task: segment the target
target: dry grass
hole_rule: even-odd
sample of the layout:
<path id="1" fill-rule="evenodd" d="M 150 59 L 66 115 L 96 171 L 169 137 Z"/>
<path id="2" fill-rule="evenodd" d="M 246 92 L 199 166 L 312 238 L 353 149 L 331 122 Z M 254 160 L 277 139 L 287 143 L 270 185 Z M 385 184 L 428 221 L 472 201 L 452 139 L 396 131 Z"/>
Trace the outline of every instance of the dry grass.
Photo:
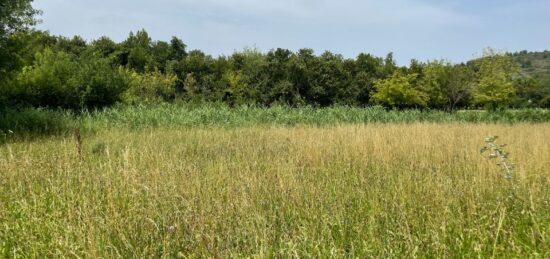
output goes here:
<path id="1" fill-rule="evenodd" d="M 36 141 L 5 144 L 0 149 L 0 257 L 204 257 L 342 257 L 347 256 L 370 257 L 550 257 L 550 124 L 485 125 L 475 124 L 417 124 L 406 125 L 356 125 L 325 127 L 270 127 L 191 129 L 120 130 L 103 131 L 91 136 L 83 136 L 83 162 L 78 158 L 73 137 L 52 137 Z M 507 183 L 498 167 L 484 159 L 478 152 L 488 134 L 501 135 L 500 141 L 508 143 L 512 161 L 517 162 L 518 200 L 507 200 Z"/>

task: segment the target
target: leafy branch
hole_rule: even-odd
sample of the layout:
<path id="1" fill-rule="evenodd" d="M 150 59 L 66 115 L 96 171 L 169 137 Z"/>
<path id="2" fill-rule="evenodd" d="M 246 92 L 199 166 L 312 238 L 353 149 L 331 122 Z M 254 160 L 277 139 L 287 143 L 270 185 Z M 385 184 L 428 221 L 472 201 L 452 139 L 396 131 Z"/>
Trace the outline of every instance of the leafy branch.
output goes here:
<path id="1" fill-rule="evenodd" d="M 505 179 L 507 179 L 510 184 L 513 195 L 513 192 L 516 188 L 514 181 L 514 176 L 515 164 L 509 160 L 509 154 L 504 148 L 508 145 L 504 144 L 500 144 L 496 143 L 498 136 L 489 136 L 485 138 L 485 145 L 480 150 L 480 154 L 488 154 L 487 158 L 490 160 L 497 160 L 496 164 L 501 168 L 504 174 Z"/>

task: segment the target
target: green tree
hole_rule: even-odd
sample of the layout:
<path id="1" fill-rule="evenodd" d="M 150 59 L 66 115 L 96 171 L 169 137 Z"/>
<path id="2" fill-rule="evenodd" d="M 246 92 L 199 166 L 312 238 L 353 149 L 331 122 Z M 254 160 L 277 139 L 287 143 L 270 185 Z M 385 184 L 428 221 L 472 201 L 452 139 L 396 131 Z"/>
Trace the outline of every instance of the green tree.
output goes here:
<path id="1" fill-rule="evenodd" d="M 185 78 L 185 79 L 183 83 L 185 91 L 189 99 L 189 100 L 196 101 L 200 98 L 199 93 L 198 84 L 194 77 L 192 73 L 188 73 Z"/>
<path id="2" fill-rule="evenodd" d="M 152 54 L 153 43 L 147 32 L 145 30 L 141 30 L 135 33 L 131 32 L 129 36 L 122 44 L 122 50 L 119 56 L 121 66 L 124 65 L 135 70 L 139 72 L 144 72 L 148 69 L 154 70 L 155 66 L 155 62 L 154 58 Z"/>
<path id="3" fill-rule="evenodd" d="M 353 84 L 351 84 L 352 78 L 350 73 L 344 67 L 344 61 L 342 55 L 336 55 L 328 51 L 319 56 L 319 66 L 317 66 L 314 72 L 314 85 L 318 87 L 320 90 L 317 95 L 317 104 L 324 106 L 335 104 L 355 104 L 359 93 L 359 89 L 355 88 Z"/>
<path id="4" fill-rule="evenodd" d="M 25 102 L 20 104 L 42 107 L 51 107 L 55 108 L 60 107 L 75 108 L 79 106 L 79 98 L 75 88 L 74 75 L 77 75 L 77 64 L 73 60 L 70 55 L 64 52 L 55 52 L 50 49 L 47 49 L 43 52 L 36 54 L 35 61 L 32 66 L 27 66 L 18 74 L 14 86 L 14 88 L 11 92 L 13 97 L 20 102 Z"/>
<path id="5" fill-rule="evenodd" d="M 295 94 L 295 91 L 287 84 L 282 84 L 283 81 L 289 82 L 292 70 L 291 69 L 293 54 L 290 50 L 278 48 L 279 49 L 273 50 L 268 52 L 266 58 L 262 73 L 265 75 L 266 83 L 262 87 L 261 91 L 263 91 L 266 104 L 281 103 L 290 103 L 289 95 Z"/>
<path id="6" fill-rule="evenodd" d="M 225 74 L 224 78 L 226 81 L 228 86 L 225 92 L 224 100 L 231 106 L 239 105 L 251 102 L 251 100 L 254 100 L 254 93 L 248 89 L 248 85 L 241 71 L 230 71 Z"/>
<path id="7" fill-rule="evenodd" d="M 83 56 L 77 60 L 73 56 L 62 51 L 54 51 L 47 49 L 36 54 L 36 59 L 32 65 L 24 67 L 16 77 L 11 94 L 12 99 L 17 100 L 22 104 L 38 107 L 63 108 L 76 109 L 105 107 L 120 101 L 122 93 L 129 87 L 131 81 L 127 70 L 121 68 L 117 69 L 112 67 L 108 59 L 98 58 L 93 55 Z"/>
<path id="8" fill-rule="evenodd" d="M 61 37 L 57 37 L 57 42 L 55 48 L 56 50 L 60 50 L 66 53 L 72 54 L 76 57 L 80 57 L 87 49 L 88 45 L 86 41 L 82 38 L 79 36 L 75 36 L 72 38 L 68 38 L 60 36 Z"/>
<path id="9" fill-rule="evenodd" d="M 110 56 L 114 53 L 119 50 L 119 45 L 109 38 L 105 36 L 103 36 L 96 40 L 92 41 L 91 45 L 93 50 L 94 51 L 99 52 L 101 56 L 106 58 Z"/>
<path id="10" fill-rule="evenodd" d="M 482 58 L 478 59 L 474 62 L 477 68 L 477 72 L 476 77 L 477 81 L 473 90 L 473 100 L 475 104 L 484 106 L 490 109 L 506 106 L 512 101 L 515 95 L 516 91 L 514 84 L 514 80 L 518 75 L 519 71 L 519 67 L 509 55 L 497 53 L 491 49 L 485 50 Z"/>
<path id="11" fill-rule="evenodd" d="M 170 60 L 171 51 L 170 46 L 167 42 L 161 41 L 157 41 L 152 44 L 151 51 L 152 59 L 154 60 L 153 63 L 154 68 L 160 70 L 160 72 L 165 73 L 168 63 Z"/>
<path id="12" fill-rule="evenodd" d="M 384 70 L 383 65 L 384 61 L 380 58 L 367 54 L 362 53 L 357 56 L 352 73 L 353 77 L 353 81 L 352 83 L 359 92 L 358 97 L 358 103 L 364 105 L 368 105 L 371 101 L 371 97 L 373 93 L 374 89 L 374 83 L 375 81 L 384 77 Z"/>
<path id="13" fill-rule="evenodd" d="M 314 91 L 314 79 L 315 77 L 314 70 L 318 65 L 318 58 L 314 55 L 314 51 L 311 49 L 300 49 L 295 55 L 291 56 L 289 67 L 289 72 L 288 79 L 281 81 L 276 85 L 274 85 L 274 92 L 282 93 L 283 99 L 278 101 L 278 103 L 286 103 L 293 106 L 300 106 L 306 103 L 312 104 L 315 98 Z"/>
<path id="14" fill-rule="evenodd" d="M 37 21 L 34 17 L 40 12 L 34 9 L 31 4 L 32 0 L 1 0 L 0 3 L 0 107 L 6 105 L 6 82 L 14 71 L 18 69 L 20 64 L 17 55 L 21 50 L 25 44 L 12 37 L 15 33 L 27 30 L 30 26 L 34 25 Z"/>
<path id="15" fill-rule="evenodd" d="M 418 82 L 418 88 L 427 94 L 429 98 L 428 103 L 429 108 L 443 108 L 447 105 L 448 107 L 449 100 L 448 96 L 449 90 L 451 73 L 452 67 L 450 63 L 443 60 L 439 61 L 431 61 L 424 65 L 421 70 L 422 74 L 422 78 Z"/>
<path id="16" fill-rule="evenodd" d="M 72 76 L 71 83 L 67 86 L 74 87 L 78 100 L 78 106 L 68 106 L 65 108 L 86 109 L 90 109 L 106 107 L 122 101 L 122 94 L 131 86 L 132 80 L 129 70 L 123 67 L 112 67 L 110 59 L 100 58 L 93 54 L 81 56 L 76 62 L 77 72 Z"/>
<path id="17" fill-rule="evenodd" d="M 130 88 L 124 93 L 124 101 L 131 104 L 142 103 L 156 103 L 173 101 L 175 99 L 176 91 L 176 76 L 171 74 L 163 74 L 159 70 L 142 74 L 132 73 L 132 82 Z"/>
<path id="18" fill-rule="evenodd" d="M 382 70 L 384 78 L 385 77 L 389 77 L 393 75 L 394 73 L 398 68 L 394 59 L 392 51 L 386 55 L 386 56 L 383 63 L 383 70 Z"/>
<path id="19" fill-rule="evenodd" d="M 467 66 L 463 64 L 459 64 L 452 67 L 451 72 L 449 78 L 449 84 L 446 92 L 448 101 L 447 104 L 447 109 L 451 111 L 455 110 L 459 106 L 463 106 L 467 105 L 471 97 L 473 85 L 474 85 L 475 72 Z"/>
<path id="20" fill-rule="evenodd" d="M 524 107 L 522 108 L 531 107 L 536 107 L 540 105 L 540 101 L 549 93 L 544 93 L 543 88 L 541 88 L 539 81 L 532 77 L 528 76 L 526 76 L 516 79 L 515 84 L 517 90 L 516 92 L 516 96 L 513 101 L 513 105 L 516 107 Z"/>
<path id="21" fill-rule="evenodd" d="M 397 70 L 392 76 L 387 79 L 382 79 L 375 82 L 376 93 L 372 96 L 374 100 L 379 103 L 386 106 L 395 107 L 401 109 L 405 108 L 426 107 L 429 99 L 427 94 L 415 88 L 411 83 L 411 82 L 415 80 L 417 76 L 416 74 L 404 74 Z"/>
<path id="22" fill-rule="evenodd" d="M 171 40 L 170 43 L 170 54 L 169 59 L 172 60 L 176 60 L 176 61 L 180 60 L 186 56 L 187 56 L 187 52 L 186 49 L 187 45 L 180 39 L 174 36 Z"/>

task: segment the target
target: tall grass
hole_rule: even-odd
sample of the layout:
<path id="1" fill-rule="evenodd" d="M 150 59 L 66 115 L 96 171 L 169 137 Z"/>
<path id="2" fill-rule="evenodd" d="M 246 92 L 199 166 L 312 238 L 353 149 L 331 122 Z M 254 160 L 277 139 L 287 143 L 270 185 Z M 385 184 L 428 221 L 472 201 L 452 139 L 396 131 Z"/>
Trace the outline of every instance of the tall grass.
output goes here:
<path id="1" fill-rule="evenodd" d="M 425 123 L 279 127 L 215 127 L 176 129 L 162 127 L 133 130 L 129 128 L 153 124 L 152 119 L 158 118 L 155 125 L 193 124 L 210 125 L 211 121 L 233 115 L 238 116 L 214 125 L 233 125 L 269 114 L 282 115 L 287 117 L 264 119 L 269 122 L 294 121 L 309 112 L 324 122 L 350 121 L 354 114 L 375 113 L 407 116 L 416 112 L 398 114 L 391 112 L 342 108 L 321 110 L 309 109 L 294 110 L 281 108 L 266 110 L 240 108 L 238 113 L 232 110 L 189 110 L 164 107 L 151 110 L 136 108 L 125 110 L 110 110 L 86 116 L 104 127 L 115 125 L 121 126 L 83 136 L 81 160 L 71 136 L 53 136 L 32 141 L 9 142 L 0 147 L 0 257 L 91 257 L 153 258 L 164 257 L 331 257 L 386 258 L 391 257 L 550 258 L 550 124 L 441 124 Z M 490 134 L 499 135 L 508 145 L 507 150 L 517 165 L 514 174 L 518 184 L 516 192 L 517 201 L 512 208 L 506 201 L 509 187 L 499 168 L 478 153 L 484 137 Z M 134 112 L 145 115 L 145 122 L 133 124 Z M 179 113 L 196 115 L 193 120 Z"/>
<path id="2" fill-rule="evenodd" d="M 26 132 L 44 134 L 72 131 L 76 126 L 85 130 L 92 131 L 115 128 L 128 128 L 132 129 L 161 127 L 168 128 L 195 127 L 214 127 L 271 126 L 275 125 L 286 126 L 305 125 L 326 126 L 344 124 L 399 123 L 431 122 L 436 123 L 464 122 L 471 123 L 491 123 L 550 122 L 550 111 L 541 109 L 506 110 L 494 112 L 482 111 L 463 111 L 451 113 L 436 111 L 407 110 L 403 111 L 391 110 L 386 110 L 380 107 L 361 108 L 344 106 L 325 108 L 315 108 L 311 107 L 293 108 L 281 106 L 268 108 L 263 108 L 244 106 L 233 108 L 220 104 L 205 104 L 201 105 L 179 104 L 166 104 L 151 106 L 123 106 L 96 111 L 84 112 L 79 114 L 63 111 L 55 111 L 38 109 L 28 109 L 21 111 L 10 111 L 0 115 L 0 130 L 5 131 L 9 130 L 20 133 Z"/>

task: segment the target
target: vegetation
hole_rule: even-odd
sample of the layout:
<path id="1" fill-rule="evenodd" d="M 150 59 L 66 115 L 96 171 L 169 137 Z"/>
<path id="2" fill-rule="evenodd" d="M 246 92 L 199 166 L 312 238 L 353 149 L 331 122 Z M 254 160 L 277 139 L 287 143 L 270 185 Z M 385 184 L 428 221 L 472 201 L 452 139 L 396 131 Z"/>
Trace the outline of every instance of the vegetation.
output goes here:
<path id="1" fill-rule="evenodd" d="M 408 68 L 396 65 L 391 52 L 384 58 L 362 53 L 351 59 L 327 51 L 316 56 L 312 49 L 302 49 L 296 52 L 284 49 L 276 49 L 263 53 L 255 49 L 245 49 L 228 56 L 212 57 L 198 50 L 187 51 L 186 43 L 174 36 L 169 42 L 152 40 L 146 31 L 131 32 L 125 41 L 118 43 L 106 37 L 88 42 L 77 36 L 65 38 L 30 28 L 35 22 L 34 17 L 38 12 L 31 7 L 30 0 L 10 0 L 2 2 L 0 17 L 0 109 L 28 107 L 81 110 L 99 108 L 120 104 L 156 103 L 181 101 L 202 102 L 224 102 L 230 106 L 247 105 L 271 106 L 276 105 L 325 107 L 335 105 L 367 106 L 382 105 L 391 108 L 426 108 L 448 110 L 468 108 L 549 107 L 546 83 L 540 72 L 521 73 L 517 61 L 525 68 L 534 64 L 527 54 L 511 55 L 488 50 L 483 56 L 465 64 L 453 64 L 444 60 L 423 62 L 412 60 Z"/>
<path id="2" fill-rule="evenodd" d="M 253 49 L 246 49 L 227 57 L 213 58 L 197 50 L 188 53 L 182 41 L 175 37 L 170 44 L 160 41 L 152 41 L 146 32 L 131 33 L 127 40 L 117 44 L 104 37 L 89 44 L 78 37 L 71 39 L 51 36 L 44 32 L 31 31 L 12 36 L 24 39 L 22 51 L 35 50 L 37 55 L 22 57 L 20 69 L 12 72 L 2 84 L 1 91 L 4 98 L 4 106 L 13 107 L 29 106 L 54 108 L 85 109 L 108 106 L 120 103 L 133 104 L 140 103 L 185 101 L 202 102 L 224 102 L 231 106 L 249 104 L 265 106 L 280 105 L 299 106 L 308 105 L 313 106 L 350 105 L 364 107 L 378 104 L 395 108 L 426 108 L 450 110 L 472 107 L 546 107 L 545 102 L 546 95 L 534 94 L 538 88 L 537 79 L 520 76 L 518 66 L 508 55 L 493 53 L 466 64 L 453 64 L 443 61 L 418 62 L 413 60 L 410 67 L 397 67 L 390 54 L 384 59 L 361 53 L 356 59 L 346 59 L 339 55 L 326 52 L 316 57 L 311 49 L 303 49 L 295 53 L 282 49 L 273 50 L 265 54 Z"/>
<path id="3" fill-rule="evenodd" d="M 390 106 L 401 108 L 414 107 L 426 107 L 428 98 L 427 94 L 413 87 L 411 82 L 415 80 L 417 76 L 416 74 L 407 75 L 403 75 L 399 72 L 395 72 L 389 79 L 376 81 L 375 84 L 376 92 L 372 97 L 378 102 Z"/>
<path id="4" fill-rule="evenodd" d="M 1 134 L 11 131 L 11 137 L 32 137 L 51 134 L 61 135 L 71 133 L 76 127 L 88 132 L 94 132 L 108 130 L 116 128 L 135 129 L 170 128 L 174 129 L 191 128 L 207 128 L 218 127 L 227 128 L 261 126 L 261 127 L 310 125 L 315 126 L 330 126 L 348 124 L 363 124 L 386 123 L 408 124 L 419 122 L 442 123 L 494 123 L 498 124 L 531 123 L 539 123 L 550 122 L 550 111 L 543 109 L 529 109 L 490 111 L 473 110 L 451 113 L 434 110 L 387 110 L 380 106 L 365 108 L 342 106 L 319 108 L 310 107 L 292 108 L 285 106 L 276 106 L 269 108 L 246 106 L 230 107 L 222 103 L 207 105 L 203 104 L 193 105 L 185 104 L 176 104 L 124 106 L 93 111 L 84 111 L 79 113 L 63 110 L 36 109 L 32 108 L 21 110 L 8 110 L 0 115 L 0 140 L 2 139 Z"/>
<path id="5" fill-rule="evenodd" d="M 321 128 L 308 126 L 290 127 L 189 128 L 185 130 L 165 128 L 134 130 L 112 128 L 92 135 L 83 135 L 81 161 L 73 136 L 43 138 L 32 142 L 22 141 L 0 146 L 0 257 L 7 257 L 255 257 L 538 257 L 549 257 L 550 219 L 550 200 L 549 124 L 490 125 L 413 123 L 408 125 L 388 124 L 330 126 Z M 509 186 L 500 169 L 478 153 L 479 148 L 488 132 L 504 136 L 516 165 L 514 176 L 518 178 L 517 201 L 512 208 L 507 201 Z"/>
<path id="6" fill-rule="evenodd" d="M 499 53 L 489 49 L 480 57 L 461 65 L 442 60 L 423 62 L 412 60 L 409 66 L 397 66 L 390 52 L 385 58 L 362 53 L 353 59 L 329 52 L 316 54 L 310 49 L 297 50 L 275 49 L 265 53 L 248 48 L 228 56 L 212 57 L 198 50 L 188 50 L 183 40 L 173 37 L 169 42 L 152 40 L 146 31 L 131 32 L 126 40 L 117 43 L 106 37 L 87 42 L 78 36 L 67 38 L 32 29 L 39 11 L 32 9 L 31 0 L 1 0 L 0 13 L 0 258 L 82 257 L 87 258 L 226 258 L 333 257 L 340 258 L 435 257 L 550 258 L 550 148 L 550 92 L 544 60 L 538 53 Z M 481 155 L 477 152 L 484 135 L 503 135 L 509 146 L 497 143 L 495 137 L 487 137 Z M 484 158 L 485 151 L 498 166 Z"/>
<path id="7" fill-rule="evenodd" d="M 539 52 L 533 52 L 523 51 L 512 54 L 513 59 L 520 64 L 521 72 L 526 78 L 519 85 L 518 90 L 522 92 L 519 94 L 525 98 L 523 99 L 519 99 L 518 102 L 527 103 L 530 101 L 538 99 L 542 105 L 548 107 L 548 102 L 550 102 L 550 50 Z"/>

